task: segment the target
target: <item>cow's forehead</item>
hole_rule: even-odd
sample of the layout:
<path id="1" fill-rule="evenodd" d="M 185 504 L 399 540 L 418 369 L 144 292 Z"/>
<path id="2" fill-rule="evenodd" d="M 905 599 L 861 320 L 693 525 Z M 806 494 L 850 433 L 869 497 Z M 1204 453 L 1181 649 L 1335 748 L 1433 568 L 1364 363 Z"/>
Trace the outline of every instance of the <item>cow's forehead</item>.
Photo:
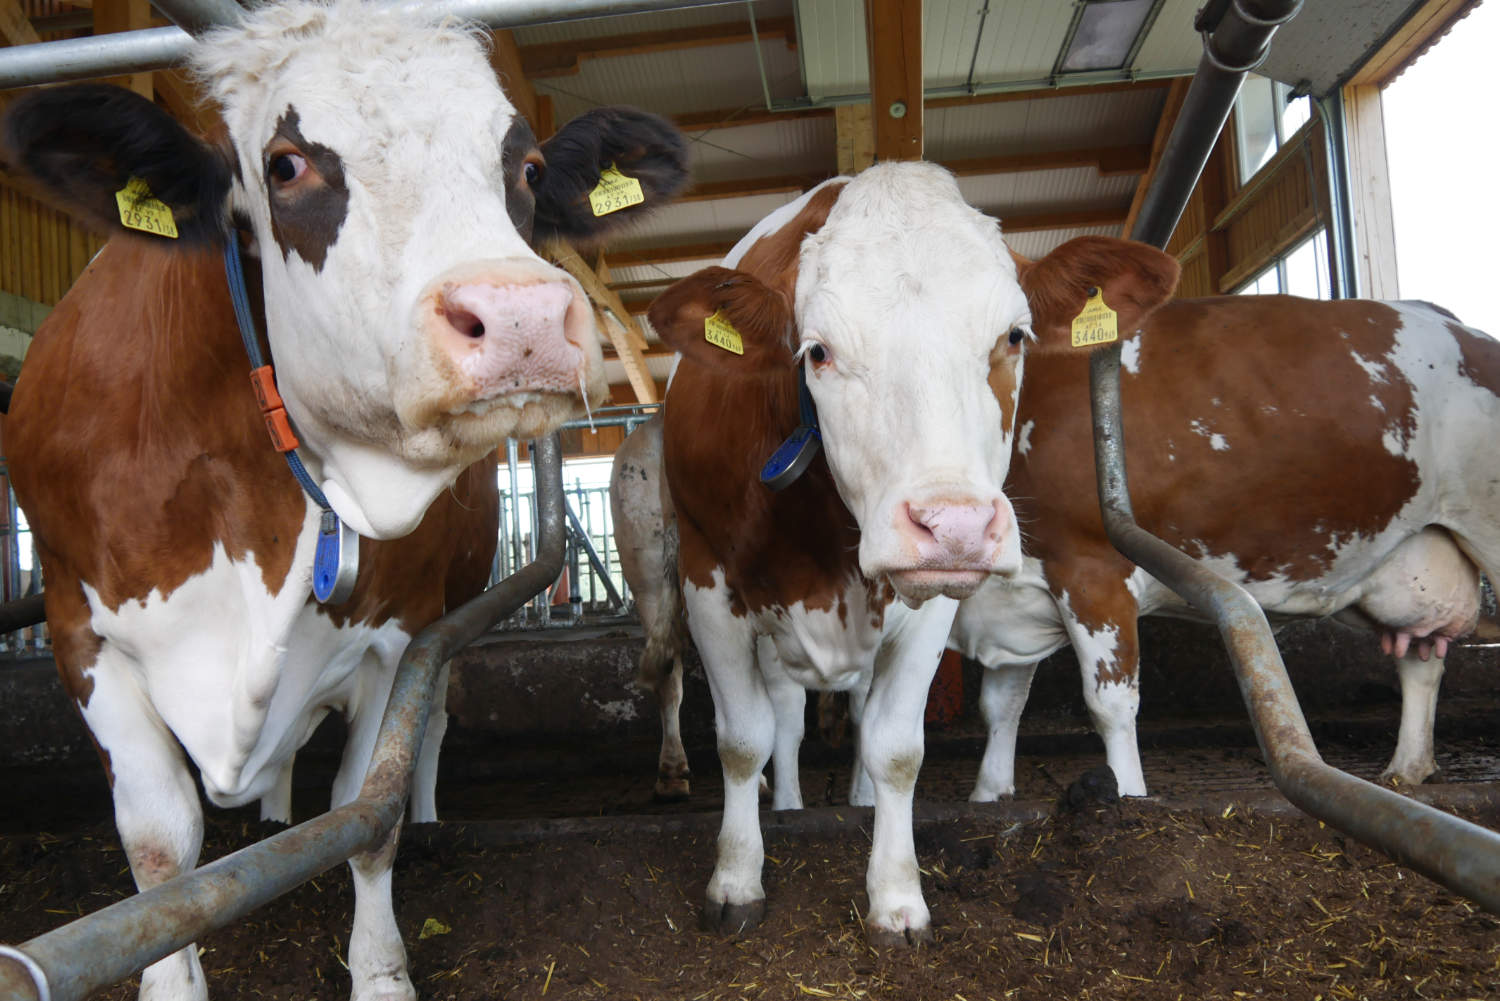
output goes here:
<path id="1" fill-rule="evenodd" d="M 999 317 L 998 322 L 1015 322 L 1027 307 L 1017 279 L 1015 264 L 1005 246 L 997 223 L 966 203 L 951 174 L 931 164 L 903 163 L 876 166 L 859 175 L 843 189 L 824 226 L 802 244 L 796 302 L 799 320 L 819 324 L 832 312 L 858 324 L 908 316 L 912 310 L 938 308 L 943 313 L 1017 314 Z"/>
<path id="2" fill-rule="evenodd" d="M 293 2 L 262 7 L 239 25 L 208 33 L 193 52 L 192 67 L 225 111 L 225 120 L 236 143 L 251 147 L 243 152 L 255 158 L 289 107 L 295 110 L 310 138 L 358 140 L 378 149 L 382 136 L 402 135 L 417 141 L 431 141 L 433 129 L 460 136 L 504 131 L 514 110 L 499 89 L 477 32 L 453 23 L 435 23 L 400 9 L 384 8 L 349 0 L 329 4 Z"/>

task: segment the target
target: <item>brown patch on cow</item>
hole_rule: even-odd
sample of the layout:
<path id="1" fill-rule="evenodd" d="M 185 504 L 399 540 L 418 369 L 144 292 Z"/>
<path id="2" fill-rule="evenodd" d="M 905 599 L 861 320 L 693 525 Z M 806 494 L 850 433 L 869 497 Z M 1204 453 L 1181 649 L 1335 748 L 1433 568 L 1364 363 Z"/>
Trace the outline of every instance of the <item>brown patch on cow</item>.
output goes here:
<path id="1" fill-rule="evenodd" d="M 358 622 L 376 627 L 394 618 L 410 634 L 480 593 L 487 584 L 496 546 L 499 505 L 495 452 L 462 471 L 453 485 L 436 498 L 416 530 L 403 538 L 381 542 L 361 538 L 359 577 L 351 597 L 339 606 L 318 606 L 337 626 Z"/>
<path id="2" fill-rule="evenodd" d="M 999 337 L 991 352 L 989 374 L 987 380 L 1001 410 L 1001 430 L 1009 438 L 1015 425 L 1015 413 L 1018 403 L 1017 393 L 1018 371 L 1022 363 L 1020 348 L 1009 343 L 1009 331 Z"/>
<path id="3" fill-rule="evenodd" d="M 267 150 L 290 143 L 306 160 L 318 178 L 305 180 L 284 191 L 278 191 L 268 176 L 268 197 L 273 238 L 286 258 L 293 249 L 317 271 L 321 271 L 328 251 L 335 241 L 348 212 L 349 192 L 345 181 L 341 158 L 330 148 L 308 140 L 300 133 L 300 117 L 294 106 L 289 105 L 279 120 Z"/>
<path id="4" fill-rule="evenodd" d="M 524 175 L 524 166 L 529 159 L 541 160 L 540 150 L 534 133 L 528 122 L 517 113 L 502 141 L 502 172 L 507 213 L 518 234 L 530 245 L 534 226 L 536 197 Z"/>
<path id="5" fill-rule="evenodd" d="M 1479 334 L 1455 322 L 1446 325 L 1448 330 L 1452 333 L 1460 351 L 1459 374 L 1476 386 L 1487 390 L 1495 395 L 1500 395 L 1500 342 L 1491 337 Z"/>
<path id="6" fill-rule="evenodd" d="M 271 447 L 248 379 L 249 365 L 234 321 L 220 254 L 215 250 L 183 251 L 145 239 L 120 237 L 107 244 L 38 331 L 12 398 L 5 429 L 12 482 L 32 527 L 47 584 L 47 610 L 58 668 L 70 696 L 82 707 L 92 698 L 93 684 L 85 673 L 97 660 L 101 639 L 92 629 L 82 585 L 87 582 L 107 609 L 173 592 L 189 578 L 210 568 L 216 544 L 234 561 L 253 559 L 269 594 L 285 588 L 308 503 L 281 455 Z M 385 544 L 362 541 L 362 570 L 352 607 L 335 613 L 341 622 L 367 614 L 378 622 L 395 616 L 411 631 L 483 588 L 495 542 L 496 486 L 481 462 L 439 498 L 413 537 Z"/>
<path id="7" fill-rule="evenodd" d="M 801 602 L 810 609 L 829 610 L 836 606 L 851 579 L 858 579 L 858 531 L 854 518 L 839 497 L 823 455 L 796 482 L 778 494 L 761 485 L 758 475 L 767 458 L 798 425 L 797 379 L 792 365 L 768 375 L 734 376 L 684 358 L 674 378 L 665 410 L 664 443 L 665 470 L 680 529 L 680 565 L 683 578 L 700 588 L 712 587 L 714 568 L 722 568 L 731 591 L 731 607 L 737 616 Z M 738 268 L 792 300 L 801 241 L 824 224 L 842 186 L 831 185 L 819 191 L 787 226 L 756 241 Z"/>
<path id="8" fill-rule="evenodd" d="M 1233 555 L 1249 579 L 1313 580 L 1323 573 L 1334 558 L 1329 545 L 1381 532 L 1420 487 L 1416 463 L 1385 448 L 1384 436 L 1409 434 L 1414 417 L 1411 387 L 1391 363 L 1374 379 L 1355 359 L 1384 363 L 1394 345 L 1400 315 L 1384 304 L 1357 301 L 1311 302 L 1283 296 L 1176 301 L 1158 310 L 1145 325 L 1139 374 L 1122 372 L 1122 400 L 1132 501 L 1140 525 L 1194 556 Z M 1086 355 L 1047 355 L 1028 358 L 1017 420 L 1034 422 L 1028 454 L 1014 456 L 1006 494 L 1030 499 L 1025 550 L 1042 561 L 1054 595 L 1066 588 L 1075 615 L 1091 630 L 1120 622 L 1115 605 L 1134 604 L 1123 584 L 1131 568 L 1109 543 L 1100 520 L 1094 471 Z M 1213 434 L 1222 435 L 1227 451 L 1212 447 Z"/>

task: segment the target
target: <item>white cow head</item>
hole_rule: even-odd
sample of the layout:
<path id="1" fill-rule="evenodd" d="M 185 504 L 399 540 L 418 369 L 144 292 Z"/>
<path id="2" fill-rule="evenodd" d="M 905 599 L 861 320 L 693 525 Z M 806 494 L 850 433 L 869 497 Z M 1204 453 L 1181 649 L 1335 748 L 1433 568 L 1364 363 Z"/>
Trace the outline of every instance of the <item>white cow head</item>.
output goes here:
<path id="1" fill-rule="evenodd" d="M 342 0 L 329 5 L 299 2 L 269 5 L 198 40 L 191 66 L 221 109 L 228 136 L 214 145 L 199 140 L 150 103 L 117 88 L 89 85 L 42 91 L 18 102 L 7 117 L 7 159 L 92 219 L 120 231 L 113 193 L 138 177 L 171 209 L 185 244 L 238 238 L 260 265 L 266 331 L 280 391 L 303 446 L 301 454 L 338 513 L 362 534 L 385 539 L 410 532 L 438 491 L 503 438 L 544 435 L 605 393 L 597 332 L 588 300 L 571 277 L 539 258 L 530 243 L 560 236 L 587 243 L 681 187 L 686 180 L 684 139 L 669 123 L 631 109 L 600 109 L 575 119 L 541 145 L 500 89 L 477 28 Z M 641 182 L 644 204 L 596 219 L 586 198 L 610 163 Z"/>
<path id="2" fill-rule="evenodd" d="M 1021 566 L 1020 541 L 1011 505 L 1002 491 L 1011 453 L 1024 350 L 1071 350 L 1069 329 L 1095 287 L 1118 313 L 1121 332 L 1132 330 L 1171 294 L 1179 272 L 1173 259 L 1146 245 L 1105 238 L 1075 239 L 1036 263 L 1012 256 L 995 221 L 965 203 L 951 174 L 930 163 L 893 163 L 874 167 L 846 182 L 834 181 L 777 214 L 787 221 L 746 249 L 738 270 L 710 269 L 677 283 L 652 309 L 652 322 L 670 345 L 702 364 L 755 377 L 780 372 L 785 379 L 800 362 L 816 406 L 828 464 L 842 499 L 860 524 L 860 569 L 871 578 L 889 577 L 903 598 L 914 604 L 940 593 L 959 598 L 972 593 L 989 573 L 1014 574 Z M 704 339 L 703 318 L 721 309 L 744 337 L 743 356 L 722 350 Z M 791 255 L 763 251 L 791 234 Z"/>

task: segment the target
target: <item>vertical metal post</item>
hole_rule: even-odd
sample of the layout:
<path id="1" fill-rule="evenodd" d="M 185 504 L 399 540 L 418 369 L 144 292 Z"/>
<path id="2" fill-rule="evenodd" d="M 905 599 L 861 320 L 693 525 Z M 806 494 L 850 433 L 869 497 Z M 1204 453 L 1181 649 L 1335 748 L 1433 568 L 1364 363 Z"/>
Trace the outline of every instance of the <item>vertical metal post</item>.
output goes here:
<path id="1" fill-rule="evenodd" d="M 1328 221 L 1331 293 L 1332 298 L 1356 297 L 1359 293 L 1358 256 L 1355 252 L 1354 222 L 1350 200 L 1351 180 L 1348 145 L 1342 91 L 1336 90 L 1317 101 L 1317 107 L 1322 120 L 1327 165 L 1328 198 L 1332 217 Z"/>

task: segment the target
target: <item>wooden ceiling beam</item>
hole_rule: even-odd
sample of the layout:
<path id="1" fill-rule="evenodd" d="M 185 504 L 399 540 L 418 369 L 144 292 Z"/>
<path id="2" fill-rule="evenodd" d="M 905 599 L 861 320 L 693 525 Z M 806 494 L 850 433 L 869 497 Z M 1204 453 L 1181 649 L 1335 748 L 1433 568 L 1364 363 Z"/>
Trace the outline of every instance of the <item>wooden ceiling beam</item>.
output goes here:
<path id="1" fill-rule="evenodd" d="M 834 117 L 834 108 L 806 108 L 781 111 L 770 111 L 759 105 L 736 108 L 727 108 L 669 116 L 680 130 L 691 133 L 701 133 L 731 128 L 784 122 L 800 119 Z"/>
<path id="2" fill-rule="evenodd" d="M 978 94 L 928 100 L 926 104 L 928 110 L 1018 101 L 1041 100 L 1052 98 L 1077 97 L 1168 88 L 1175 80 L 1165 78 L 1148 80 L 1107 83 L 1077 86 L 1056 86 L 989 94 Z"/>
<path id="3" fill-rule="evenodd" d="M 875 137 L 875 157 L 877 161 L 920 160 L 923 156 L 924 121 L 923 78 L 923 31 L 922 0 L 865 0 L 865 11 Z"/>
<path id="4" fill-rule="evenodd" d="M 93 5 L 93 34 L 99 35 L 148 28 L 152 26 L 152 13 L 149 0 L 97 0 Z M 152 76 L 151 72 L 142 72 L 120 77 L 111 78 L 104 82 L 114 83 L 134 91 L 150 100 L 154 95 Z"/>
<path id="5" fill-rule="evenodd" d="M 740 179 L 696 184 L 685 193 L 677 197 L 676 201 L 689 202 L 787 193 L 804 191 L 833 176 L 826 171 L 773 177 Z"/>
<path id="6" fill-rule="evenodd" d="M 875 155 L 875 140 L 872 107 L 869 103 L 838 106 L 835 110 L 837 172 L 841 175 L 853 175 L 874 164 Z"/>
<path id="7" fill-rule="evenodd" d="M 658 398 L 643 357 L 647 343 L 644 333 L 632 314 L 618 297 L 568 243 L 557 241 L 543 248 L 543 255 L 571 274 L 594 304 L 610 342 L 623 365 L 639 402 L 656 402 Z"/>
<path id="8" fill-rule="evenodd" d="M 1121 206 L 1098 209 L 1070 210 L 1051 211 L 1025 214 L 989 213 L 1000 219 L 1003 233 L 1033 232 L 1065 229 L 1122 226 L 1129 207 Z"/>
<path id="9" fill-rule="evenodd" d="M 1057 150 L 943 161 L 941 165 L 959 176 L 967 176 L 1063 169 L 1092 166 L 1103 176 L 1113 176 L 1139 174 L 1146 170 L 1150 161 L 1151 147 L 1143 144 L 1121 146 Z"/>
<path id="10" fill-rule="evenodd" d="M 584 59 L 624 56 L 708 46 L 749 43 L 754 40 L 748 21 L 733 21 L 691 27 L 587 38 L 520 47 L 520 58 L 526 77 L 543 78 L 577 74 Z M 758 20 L 756 26 L 760 40 L 783 38 L 789 48 L 795 48 L 795 24 L 791 17 Z"/>
<path id="11" fill-rule="evenodd" d="M 611 251 L 611 259 L 616 270 L 623 268 L 654 264 L 704 260 L 718 260 L 727 255 L 737 241 L 724 241 L 645 248 L 634 250 L 616 249 Z"/>

